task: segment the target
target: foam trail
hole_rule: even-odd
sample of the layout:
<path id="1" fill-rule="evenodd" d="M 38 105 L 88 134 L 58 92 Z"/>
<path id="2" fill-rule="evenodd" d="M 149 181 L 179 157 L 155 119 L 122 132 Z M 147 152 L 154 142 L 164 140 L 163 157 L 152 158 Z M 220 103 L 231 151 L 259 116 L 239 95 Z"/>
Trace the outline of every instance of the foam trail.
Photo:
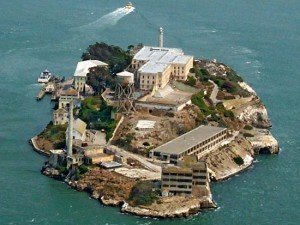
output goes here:
<path id="1" fill-rule="evenodd" d="M 74 30 L 93 29 L 105 28 L 106 27 L 115 25 L 121 19 L 125 16 L 129 14 L 134 11 L 135 8 L 133 7 L 130 9 L 128 9 L 124 7 L 120 8 L 119 8 L 112 12 L 103 16 L 95 21 L 90 23 L 86 25 L 84 25 L 74 29 Z"/>

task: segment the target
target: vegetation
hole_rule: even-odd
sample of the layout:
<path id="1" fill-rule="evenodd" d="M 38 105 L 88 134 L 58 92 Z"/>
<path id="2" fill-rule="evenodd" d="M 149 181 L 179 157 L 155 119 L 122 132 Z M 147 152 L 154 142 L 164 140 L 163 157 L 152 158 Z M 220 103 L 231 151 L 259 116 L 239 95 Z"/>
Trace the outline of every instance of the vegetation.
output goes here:
<path id="1" fill-rule="evenodd" d="M 202 91 L 198 93 L 193 95 L 191 98 L 192 103 L 197 106 L 206 117 L 208 115 L 211 114 L 211 110 L 209 108 L 205 103 L 203 97 L 204 99 L 204 95 L 203 91 Z"/>
<path id="2" fill-rule="evenodd" d="M 243 136 L 246 137 L 254 137 L 254 135 L 250 133 L 244 133 Z"/>
<path id="3" fill-rule="evenodd" d="M 83 164 L 78 167 L 79 173 L 80 175 L 84 174 L 89 171 L 89 168 L 85 165 Z"/>
<path id="4" fill-rule="evenodd" d="M 112 136 L 114 130 L 116 126 L 116 121 L 112 119 L 111 118 L 111 113 L 112 107 L 108 106 L 107 105 L 105 101 L 99 96 L 93 96 L 87 98 L 82 102 L 82 106 L 79 113 L 79 117 L 89 125 L 87 126 L 91 129 L 102 130 L 103 128 L 106 132 L 106 139 L 109 140 Z"/>
<path id="5" fill-rule="evenodd" d="M 254 128 L 250 125 L 245 125 L 244 128 L 246 130 L 252 130 Z"/>
<path id="6" fill-rule="evenodd" d="M 54 147 L 58 149 L 66 147 L 65 146 L 65 134 L 67 127 L 67 125 L 53 125 L 53 124 L 51 121 L 40 135 L 39 133 L 39 137 L 43 138 L 53 143 Z"/>
<path id="7" fill-rule="evenodd" d="M 230 118 L 232 120 L 234 120 L 235 116 L 234 118 L 234 113 L 230 110 L 225 110 L 224 112 L 224 116 Z"/>
<path id="8" fill-rule="evenodd" d="M 185 83 L 190 86 L 192 86 L 192 87 L 196 85 L 196 80 L 193 76 L 189 76 L 186 82 Z"/>
<path id="9" fill-rule="evenodd" d="M 62 166 L 57 166 L 55 169 L 59 171 L 60 175 L 61 174 L 67 175 L 69 171 L 68 170 L 66 167 Z"/>
<path id="10" fill-rule="evenodd" d="M 103 67 L 94 67 L 87 75 L 87 79 L 86 83 L 92 87 L 96 94 L 99 94 L 103 92 L 106 86 L 115 87 L 116 81 L 116 80 L 115 76 L 112 76 L 107 68 Z"/>
<path id="11" fill-rule="evenodd" d="M 199 80 L 203 82 L 207 82 L 210 78 L 211 76 L 207 70 L 203 68 L 199 69 L 201 68 L 194 68 L 194 73 L 195 71 L 196 76 Z"/>
<path id="12" fill-rule="evenodd" d="M 130 50 L 125 51 L 121 48 L 117 46 L 109 45 L 103 42 L 99 43 L 97 41 L 94 45 L 90 45 L 87 49 L 82 55 L 82 60 L 90 60 L 90 59 L 103 61 L 109 65 L 109 70 L 111 74 L 115 74 L 122 71 L 130 65 L 132 58 L 133 57 L 129 54 Z"/>
<path id="13" fill-rule="evenodd" d="M 158 193 L 154 191 L 153 192 L 154 187 L 153 183 L 150 181 L 141 181 L 136 184 L 133 187 L 130 194 L 129 199 L 133 205 L 137 206 L 140 205 L 150 205 L 158 199 Z"/>
<path id="14" fill-rule="evenodd" d="M 239 165 L 239 166 L 244 164 L 244 162 L 243 158 L 239 157 L 241 156 L 237 156 L 233 158 L 234 162 L 238 165 Z"/>

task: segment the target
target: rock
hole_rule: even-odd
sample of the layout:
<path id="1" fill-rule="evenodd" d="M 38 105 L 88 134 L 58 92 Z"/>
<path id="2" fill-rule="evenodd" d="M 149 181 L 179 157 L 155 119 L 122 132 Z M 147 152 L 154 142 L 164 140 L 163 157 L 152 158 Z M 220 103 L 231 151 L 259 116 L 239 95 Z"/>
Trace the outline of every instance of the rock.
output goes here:
<path id="1" fill-rule="evenodd" d="M 110 206 L 119 206 L 123 205 L 124 201 L 112 199 L 110 198 L 105 198 L 103 195 L 100 199 L 100 200 L 103 205 Z"/>
<path id="2" fill-rule="evenodd" d="M 139 216 L 148 217 L 163 218 L 186 217 L 198 213 L 201 209 L 208 208 L 215 208 L 216 206 L 212 200 L 208 199 L 200 199 L 193 197 L 188 198 L 186 197 L 172 196 L 174 197 L 169 197 L 161 198 L 162 202 L 161 204 L 154 203 L 149 206 L 132 206 L 126 202 L 121 206 L 121 211 Z"/>
<path id="3" fill-rule="evenodd" d="M 248 124 L 252 124 L 254 127 L 261 128 L 267 128 L 271 127 L 271 123 L 267 113 L 267 111 L 264 105 L 260 102 L 259 104 L 255 104 L 247 106 L 237 117 L 239 120 Z"/>
<path id="4" fill-rule="evenodd" d="M 248 137 L 247 139 L 251 144 L 256 154 L 277 154 L 279 151 L 279 146 L 277 141 L 272 135 L 270 131 L 266 129 L 255 129 L 254 133 L 254 137 Z"/>
<path id="5" fill-rule="evenodd" d="M 64 180 L 64 176 L 65 175 L 61 174 L 60 173 L 57 169 L 50 167 L 43 167 L 41 171 L 42 174 L 55 179 L 58 180 Z"/>

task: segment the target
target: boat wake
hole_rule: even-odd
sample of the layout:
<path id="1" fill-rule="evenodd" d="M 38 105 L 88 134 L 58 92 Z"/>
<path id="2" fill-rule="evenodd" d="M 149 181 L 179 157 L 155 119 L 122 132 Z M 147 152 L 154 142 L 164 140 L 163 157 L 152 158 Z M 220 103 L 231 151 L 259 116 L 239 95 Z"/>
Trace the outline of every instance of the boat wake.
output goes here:
<path id="1" fill-rule="evenodd" d="M 125 7 L 121 7 L 123 8 L 119 8 L 114 11 L 103 16 L 95 21 L 85 25 L 84 25 L 72 30 L 76 30 L 80 31 L 83 30 L 96 29 L 105 28 L 111 26 L 116 25 L 120 19 L 121 19 L 125 16 L 133 12 L 135 8 L 133 7 L 129 9 Z"/>

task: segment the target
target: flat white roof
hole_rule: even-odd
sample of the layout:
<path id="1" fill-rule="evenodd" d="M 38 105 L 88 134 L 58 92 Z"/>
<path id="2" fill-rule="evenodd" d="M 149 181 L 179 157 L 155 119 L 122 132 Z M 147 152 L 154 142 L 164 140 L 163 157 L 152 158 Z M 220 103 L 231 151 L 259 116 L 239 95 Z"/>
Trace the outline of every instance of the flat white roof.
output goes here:
<path id="1" fill-rule="evenodd" d="M 227 129 L 227 128 L 208 126 L 200 126 L 196 128 L 172 140 L 150 151 L 154 152 L 158 152 L 168 154 L 179 154 L 184 152 L 198 144 Z"/>
<path id="2" fill-rule="evenodd" d="M 135 60 L 141 60 L 145 61 L 152 60 L 158 61 L 165 55 L 169 52 L 171 52 L 177 54 L 184 54 L 182 50 L 178 48 L 165 48 L 155 47 L 145 46 L 132 58 Z"/>
<path id="3" fill-rule="evenodd" d="M 115 75 L 120 76 L 125 76 L 123 77 L 131 76 L 129 77 L 134 76 L 134 74 L 130 72 L 126 71 L 123 71 L 118 73 Z"/>
<path id="4" fill-rule="evenodd" d="M 156 121 L 146 120 L 139 120 L 136 126 L 137 128 L 142 129 L 153 129 L 155 125 Z"/>
<path id="5" fill-rule="evenodd" d="M 77 65 L 76 69 L 74 73 L 74 76 L 86 76 L 88 72 L 89 74 L 89 69 L 94 67 L 101 66 L 107 66 L 109 65 L 101 61 L 97 60 L 85 60 L 87 61 L 82 61 L 77 63 Z"/>
<path id="6" fill-rule="evenodd" d="M 141 67 L 138 71 L 138 72 L 143 73 L 148 73 L 152 74 L 150 73 L 156 74 L 160 72 L 162 73 L 163 72 L 170 66 L 170 64 L 162 63 L 158 63 L 150 61 L 151 62 L 148 62 Z"/>

